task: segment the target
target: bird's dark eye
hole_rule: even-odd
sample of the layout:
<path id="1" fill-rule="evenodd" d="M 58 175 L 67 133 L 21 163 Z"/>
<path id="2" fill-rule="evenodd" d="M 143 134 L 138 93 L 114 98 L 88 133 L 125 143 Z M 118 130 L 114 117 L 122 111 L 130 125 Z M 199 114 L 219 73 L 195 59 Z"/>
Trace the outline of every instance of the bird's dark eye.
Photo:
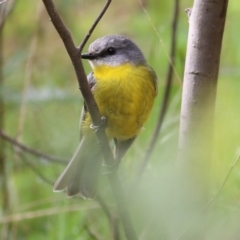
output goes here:
<path id="1" fill-rule="evenodd" d="M 114 55 L 116 51 L 116 49 L 112 47 L 110 47 L 107 49 L 107 53 L 110 55 Z"/>

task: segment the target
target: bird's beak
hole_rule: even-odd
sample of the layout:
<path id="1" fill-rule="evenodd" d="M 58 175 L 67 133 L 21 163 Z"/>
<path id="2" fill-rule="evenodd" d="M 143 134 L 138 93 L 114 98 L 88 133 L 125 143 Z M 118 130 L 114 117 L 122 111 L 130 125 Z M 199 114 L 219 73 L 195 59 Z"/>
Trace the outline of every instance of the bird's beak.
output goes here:
<path id="1" fill-rule="evenodd" d="M 83 53 L 82 55 L 81 53 L 81 58 L 84 59 L 92 60 L 96 58 L 97 57 L 96 54 L 92 53 Z"/>

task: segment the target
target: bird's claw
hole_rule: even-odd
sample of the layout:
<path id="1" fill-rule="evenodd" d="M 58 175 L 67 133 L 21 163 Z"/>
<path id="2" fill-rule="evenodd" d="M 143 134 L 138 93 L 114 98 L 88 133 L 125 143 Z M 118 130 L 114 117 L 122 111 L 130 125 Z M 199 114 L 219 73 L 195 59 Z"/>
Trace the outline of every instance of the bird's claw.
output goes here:
<path id="1" fill-rule="evenodd" d="M 105 127 L 106 127 L 106 118 L 107 117 L 103 116 L 101 117 L 101 121 L 99 125 L 97 125 L 97 126 L 92 123 L 91 122 L 90 127 L 94 132 L 95 134 L 100 128 Z"/>

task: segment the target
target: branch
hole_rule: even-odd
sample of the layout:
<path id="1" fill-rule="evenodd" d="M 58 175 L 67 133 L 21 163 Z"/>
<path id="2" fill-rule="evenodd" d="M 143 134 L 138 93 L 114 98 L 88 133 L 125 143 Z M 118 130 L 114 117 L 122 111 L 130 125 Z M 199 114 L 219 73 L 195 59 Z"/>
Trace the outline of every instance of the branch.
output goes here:
<path id="1" fill-rule="evenodd" d="M 50 180 L 45 177 L 34 164 L 27 160 L 27 158 L 22 154 L 24 153 L 20 153 L 20 157 L 21 157 L 23 162 L 31 169 L 32 169 L 33 172 L 43 181 L 52 186 L 54 183 Z"/>
<path id="2" fill-rule="evenodd" d="M 97 234 L 92 231 L 87 223 L 84 223 L 83 226 L 84 230 L 86 231 L 90 238 L 90 239 L 95 240 L 100 240 L 100 238 Z"/>
<path id="3" fill-rule="evenodd" d="M 139 168 L 138 173 L 136 180 L 138 183 L 150 158 L 150 156 L 154 148 L 161 130 L 164 118 L 166 114 L 169 103 L 170 96 L 170 92 L 173 78 L 174 66 L 176 52 L 177 32 L 177 28 L 179 13 L 179 0 L 175 0 L 174 3 L 174 7 L 172 23 L 171 44 L 169 62 L 166 79 L 165 88 L 164 94 L 162 99 L 161 100 L 161 108 L 159 114 L 158 120 L 152 137 L 146 151 Z"/>
<path id="4" fill-rule="evenodd" d="M 79 56 L 88 38 L 90 37 L 91 33 L 103 15 L 107 8 L 110 4 L 111 0 L 107 0 L 106 4 L 99 16 L 91 28 L 88 34 L 85 38 L 81 45 L 77 48 L 74 44 L 71 34 L 63 22 L 58 13 L 56 9 L 52 0 L 42 0 L 54 26 L 61 37 L 67 51 L 74 67 L 80 89 L 86 104 L 91 117 L 92 121 L 95 126 L 99 126 L 101 123 L 101 118 L 97 104 L 93 96 L 88 84 L 86 75 L 83 67 L 82 62 Z M 117 173 L 112 174 L 108 174 L 109 181 L 117 204 L 125 233 L 128 240 L 135 240 L 137 239 L 135 231 L 127 209 L 127 206 L 123 190 Z M 104 128 L 100 128 L 96 133 L 102 152 L 105 162 L 110 166 L 114 164 L 114 160 L 113 155 L 106 136 Z"/>
<path id="5" fill-rule="evenodd" d="M 173 71 L 177 79 L 182 86 L 182 81 L 177 72 L 175 67 L 172 63 L 172 62 L 171 58 L 167 52 L 165 45 L 163 41 L 160 36 L 159 32 L 157 28 L 154 24 L 150 16 L 144 6 L 144 5 L 141 0 L 138 0 L 138 2 L 143 11 L 148 19 L 149 22 L 158 39 L 164 53 L 164 54 L 167 58 L 169 63 L 172 65 Z"/>
<path id="6" fill-rule="evenodd" d="M 0 5 L 8 1 L 9 0 L 2 0 L 1 2 L 0 0 Z"/>
<path id="7" fill-rule="evenodd" d="M 233 170 L 236 165 L 240 159 L 240 154 L 239 154 L 236 159 L 230 167 L 230 168 L 226 176 L 218 190 L 208 203 L 200 210 L 202 211 L 204 210 L 212 204 L 217 198 L 221 192 Z"/>
<path id="8" fill-rule="evenodd" d="M 186 8 L 185 11 L 188 17 L 188 22 L 190 22 L 191 12 L 192 12 L 192 8 Z"/>
<path id="9" fill-rule="evenodd" d="M 117 217 L 114 217 L 111 213 L 108 207 L 100 195 L 98 194 L 96 198 L 97 203 L 98 202 L 106 216 L 107 216 L 110 226 L 112 232 L 113 240 L 118 240 L 120 239 L 119 230 L 118 222 L 119 222 Z"/>
<path id="10" fill-rule="evenodd" d="M 240 159 L 240 154 L 239 154 L 233 164 L 231 165 L 229 170 L 226 176 L 221 185 L 215 194 L 210 200 L 210 201 L 205 204 L 199 211 L 200 212 L 202 212 L 206 209 L 212 205 L 217 198 L 221 192 L 233 170 L 236 165 Z M 185 234 L 193 224 L 197 218 L 198 217 L 197 213 L 191 220 L 184 230 L 176 240 L 180 240 Z"/>
<path id="11" fill-rule="evenodd" d="M 82 42 L 78 48 L 78 54 L 79 52 L 78 56 L 80 57 L 81 55 L 81 51 L 82 53 L 83 48 L 87 42 L 94 30 L 97 25 L 105 13 L 111 3 L 112 0 L 108 0 L 105 5 L 104 7 L 97 18 L 96 19 L 91 28 L 90 28 L 88 33 L 84 38 Z"/>
<path id="12" fill-rule="evenodd" d="M 13 8 L 15 5 L 15 0 L 5 0 L 0 2 L 0 28 L 2 28 L 3 27 L 5 22 L 7 18 L 10 14 L 12 12 Z M 2 3 L 7 3 L 5 4 Z"/>
<path id="13" fill-rule="evenodd" d="M 49 161 L 50 161 L 63 164 L 66 165 L 68 159 L 65 159 L 43 153 L 35 149 L 29 147 L 20 143 L 6 134 L 4 131 L 0 130 L 0 134 L 1 138 L 7 141 L 13 145 L 21 149 L 21 150 L 33 155 L 37 157 L 40 157 Z"/>
<path id="14" fill-rule="evenodd" d="M 57 215 L 60 213 L 66 213 L 80 211 L 85 211 L 89 209 L 98 209 L 100 208 L 94 205 L 91 205 L 88 207 L 81 205 L 80 207 L 79 204 L 75 204 L 73 205 L 68 206 L 64 206 L 58 207 L 60 206 L 55 207 L 47 208 L 39 210 L 28 211 L 28 212 L 15 213 L 11 215 L 1 216 L 0 220 L 0 224 L 2 224 L 20 221 L 32 219 L 37 219 L 35 218 L 50 216 Z"/>
<path id="15" fill-rule="evenodd" d="M 74 67 L 80 89 L 86 104 L 92 120 L 93 124 L 97 126 L 101 125 L 101 118 L 97 104 L 93 96 L 88 84 L 86 75 L 83 66 L 82 62 L 79 56 L 81 54 L 81 50 L 86 42 L 83 42 L 79 48 L 75 46 L 70 32 L 65 25 L 59 15 L 56 9 L 52 0 L 42 0 L 49 15 L 54 26 L 62 40 L 68 53 Z M 105 132 L 105 128 L 100 128 L 96 133 L 100 144 L 105 161 L 110 165 L 113 164 L 113 155 L 110 148 Z"/>

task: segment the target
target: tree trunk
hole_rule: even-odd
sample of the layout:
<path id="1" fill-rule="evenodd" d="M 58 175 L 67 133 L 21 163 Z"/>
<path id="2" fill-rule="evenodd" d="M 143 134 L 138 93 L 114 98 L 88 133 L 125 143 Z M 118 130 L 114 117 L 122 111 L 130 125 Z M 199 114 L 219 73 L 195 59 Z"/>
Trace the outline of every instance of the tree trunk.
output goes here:
<path id="1" fill-rule="evenodd" d="M 177 169 L 180 179 L 179 184 L 181 185 L 179 189 L 179 203 L 180 211 L 178 225 L 180 220 L 181 231 L 188 226 L 188 222 L 198 214 L 203 215 L 198 210 L 207 202 L 208 198 L 209 173 L 211 162 L 212 143 L 214 126 L 214 117 L 217 83 L 221 49 L 228 0 L 222 0 L 206 1 L 200 0 L 195 0 L 189 19 L 190 30 L 189 30 L 186 61 L 185 68 L 181 112 L 179 142 L 178 146 L 179 150 L 177 165 Z M 201 220 L 195 223 L 196 226 L 186 230 L 183 239 L 203 239 L 204 237 L 201 225 L 204 220 L 199 216 Z"/>

